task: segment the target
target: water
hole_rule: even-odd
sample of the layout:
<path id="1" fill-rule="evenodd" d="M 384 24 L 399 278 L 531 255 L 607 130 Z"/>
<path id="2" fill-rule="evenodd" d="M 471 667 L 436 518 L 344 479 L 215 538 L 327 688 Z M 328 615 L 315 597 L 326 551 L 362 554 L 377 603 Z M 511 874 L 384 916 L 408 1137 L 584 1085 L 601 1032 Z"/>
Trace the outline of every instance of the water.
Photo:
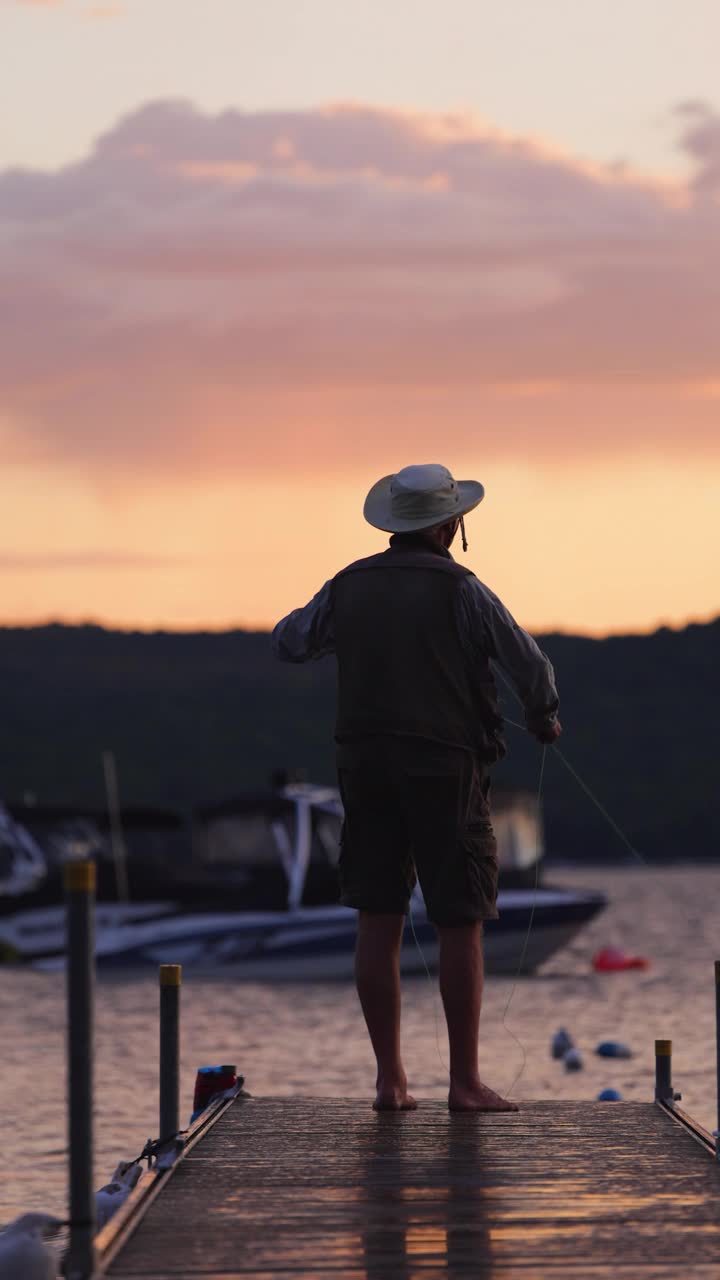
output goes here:
<path id="1" fill-rule="evenodd" d="M 675 1086 L 683 1092 L 683 1106 L 708 1129 L 715 1128 L 714 960 L 720 953 L 715 911 L 718 872 L 709 868 L 556 870 L 550 879 L 559 884 L 605 889 L 612 905 L 536 976 L 518 981 L 504 1029 L 502 1016 L 513 986 L 512 979 L 487 979 L 481 1033 L 481 1067 L 487 1082 L 503 1091 L 521 1068 L 523 1053 L 508 1031 L 521 1039 L 527 1059 L 513 1096 L 523 1098 L 593 1099 L 605 1087 L 617 1087 L 627 1100 L 650 1100 L 654 1090 L 654 1038 L 672 1038 Z M 196 1066 L 221 1061 L 237 1062 L 252 1093 L 357 1096 L 367 1105 L 372 1095 L 373 1062 L 354 992 L 348 984 L 244 984 L 230 977 L 186 977 L 182 994 L 182 1102 L 185 1121 L 189 1115 Z M 64 999 L 63 976 L 18 969 L 0 969 L 0 1019 L 3 1069 L 0 1090 L 0 1223 L 27 1209 L 66 1213 Z M 118 1160 L 138 1154 L 148 1136 L 157 1136 L 157 989 L 155 977 L 119 975 L 98 981 L 95 1185 L 108 1180 Z M 444 1026 L 434 983 L 417 977 L 404 984 L 403 1041 L 410 1084 L 418 1099 L 443 1097 L 446 1089 Z M 596 950 L 609 944 L 649 956 L 652 969 L 607 975 L 593 974 L 589 961 Z M 550 1038 L 559 1025 L 567 1026 L 584 1055 L 584 1070 L 570 1074 L 550 1056 Z M 621 1039 L 635 1051 L 631 1060 L 600 1059 L 592 1050 L 603 1039 Z"/>

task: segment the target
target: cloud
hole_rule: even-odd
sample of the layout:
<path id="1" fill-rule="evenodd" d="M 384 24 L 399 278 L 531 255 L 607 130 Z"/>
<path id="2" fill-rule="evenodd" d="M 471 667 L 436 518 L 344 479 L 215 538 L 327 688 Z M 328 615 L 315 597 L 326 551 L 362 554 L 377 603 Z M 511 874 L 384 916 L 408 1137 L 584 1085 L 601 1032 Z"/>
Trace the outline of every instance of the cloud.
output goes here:
<path id="1" fill-rule="evenodd" d="M 126 15 L 127 11 L 123 4 L 113 3 L 89 5 L 77 10 L 82 16 L 92 19 L 106 19 Z M 0 4 L 4 3 L 27 7 L 46 8 L 55 8 L 66 7 L 67 0 L 0 0 Z"/>
<path id="2" fill-rule="evenodd" d="M 720 117 L 703 104 L 684 104 L 679 112 L 680 141 L 694 167 L 685 184 L 589 165 L 534 141 L 508 136 L 464 115 L 425 116 L 353 106 L 289 112 L 204 114 L 183 100 L 149 104 L 121 120 L 82 161 L 54 172 L 8 171 L 0 175 L 0 322 L 6 335 L 0 351 L 0 439 L 8 461 L 47 457 L 105 476 L 132 470 L 135 477 L 294 465 L 312 458 L 352 461 L 393 443 L 429 455 L 441 420 L 453 434 L 454 454 L 473 448 L 483 421 L 483 447 L 498 457 L 641 447 L 643 442 L 676 439 L 708 447 L 717 434 L 711 401 L 696 389 L 718 386 L 720 297 L 715 270 L 720 234 L 718 191 Z"/>
<path id="3" fill-rule="evenodd" d="M 171 568 L 187 565 L 187 557 L 147 555 L 123 551 L 107 550 L 86 550 L 74 552 L 42 553 L 0 553 L 0 572 L 31 571 L 45 572 L 49 571 L 110 569 L 115 570 L 149 570 Z"/>
<path id="4" fill-rule="evenodd" d="M 697 165 L 697 170 L 693 185 L 694 190 L 701 196 L 714 197 L 720 196 L 720 115 L 711 111 L 705 103 L 689 101 L 680 105 L 677 111 L 678 117 L 686 123 L 680 137 L 681 146 L 690 155 Z"/>

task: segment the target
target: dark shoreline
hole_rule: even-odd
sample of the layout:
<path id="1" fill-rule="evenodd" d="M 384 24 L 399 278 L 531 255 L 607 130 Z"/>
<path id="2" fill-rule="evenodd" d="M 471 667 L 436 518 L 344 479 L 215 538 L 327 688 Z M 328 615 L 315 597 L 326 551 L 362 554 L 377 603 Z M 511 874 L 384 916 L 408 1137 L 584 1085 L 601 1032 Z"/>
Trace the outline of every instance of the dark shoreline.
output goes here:
<path id="1" fill-rule="evenodd" d="M 94 626 L 68 627 L 57 624 L 39 628 L 0 628 L 0 799 L 15 805 L 30 793 L 40 803 L 104 807 L 102 751 L 112 750 L 117 761 L 122 805 L 168 809 L 186 816 L 197 805 L 220 801 L 266 784 L 273 769 L 301 766 L 310 781 L 335 782 L 333 739 L 335 673 L 332 659 L 298 667 L 275 662 L 266 633 L 237 631 L 220 633 L 116 632 Z M 720 651 L 720 619 L 675 631 L 663 627 L 651 635 L 611 637 L 601 640 L 557 634 L 537 638 L 556 669 L 561 698 L 562 752 L 629 841 L 648 862 L 674 862 L 689 850 L 697 861 L 714 860 L 720 847 L 720 808 L 717 804 L 716 730 L 710 705 Z M 623 842 L 550 749 L 544 770 L 543 799 L 547 848 L 581 866 L 590 859 L 621 865 L 625 858 Z M 532 738 L 508 726 L 508 756 L 496 769 L 497 782 L 535 792 L 540 774 L 540 750 Z M 506 704 L 507 717 L 517 719 L 517 707 Z"/>

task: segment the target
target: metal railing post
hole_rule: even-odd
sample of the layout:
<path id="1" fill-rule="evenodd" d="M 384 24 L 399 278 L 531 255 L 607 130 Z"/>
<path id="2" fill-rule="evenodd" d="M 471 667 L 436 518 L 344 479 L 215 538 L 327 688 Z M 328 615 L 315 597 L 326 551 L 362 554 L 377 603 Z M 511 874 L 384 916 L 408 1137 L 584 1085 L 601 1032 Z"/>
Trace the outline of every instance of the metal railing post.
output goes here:
<path id="1" fill-rule="evenodd" d="M 67 941 L 67 1038 L 70 1231 L 70 1241 L 65 1260 L 65 1274 L 68 1280 L 89 1280 L 95 1269 L 94 1239 L 96 1226 L 93 1161 L 93 1055 L 94 1009 L 94 911 L 96 884 L 95 863 L 87 861 L 69 861 L 64 867 L 64 886 L 66 897 Z"/>
<path id="2" fill-rule="evenodd" d="M 162 964 L 159 970 L 160 996 L 160 1051 L 159 1090 L 160 1098 L 159 1121 L 159 1135 L 161 1139 L 169 1138 L 179 1131 L 180 1005 L 182 966 L 178 964 Z"/>
<path id="3" fill-rule="evenodd" d="M 716 1159 L 720 1162 L 720 961 L 716 960 L 714 966 L 715 977 L 716 1009 L 716 1069 L 717 1091 L 717 1128 L 715 1138 Z"/>
<path id="4" fill-rule="evenodd" d="M 656 1069 L 655 1076 L 655 1100 L 660 1102 L 671 1103 L 676 1099 L 672 1084 L 672 1040 L 655 1040 L 655 1046 Z"/>

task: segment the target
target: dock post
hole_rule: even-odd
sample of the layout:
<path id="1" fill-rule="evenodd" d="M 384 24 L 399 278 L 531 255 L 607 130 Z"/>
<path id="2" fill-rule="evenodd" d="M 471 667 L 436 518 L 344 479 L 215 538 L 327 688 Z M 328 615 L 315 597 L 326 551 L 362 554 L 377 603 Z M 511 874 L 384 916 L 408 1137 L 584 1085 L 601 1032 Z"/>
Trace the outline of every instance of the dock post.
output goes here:
<path id="1" fill-rule="evenodd" d="M 720 961 L 716 960 L 714 965 L 715 977 L 716 1007 L 716 1067 L 717 1089 L 717 1127 L 715 1137 L 716 1160 L 720 1161 Z"/>
<path id="2" fill-rule="evenodd" d="M 182 966 L 178 964 L 162 964 L 159 970 L 160 996 L 160 1067 L 159 1092 L 160 1100 L 159 1131 L 161 1141 L 174 1136 L 179 1130 L 179 1085 L 180 1039 L 179 1019 Z"/>
<path id="3" fill-rule="evenodd" d="M 96 870 L 94 862 L 74 860 L 65 864 L 64 873 L 67 928 L 67 1057 L 69 1112 L 68 1122 L 69 1158 L 70 1240 L 65 1260 L 66 1280 L 89 1280 L 95 1269 L 94 1239 L 96 1226 L 93 1161 L 94 912 L 96 884 Z"/>
<path id="4" fill-rule="evenodd" d="M 655 1040 L 656 1065 L 655 1088 L 655 1100 L 659 1102 L 671 1103 L 676 1099 L 672 1084 L 672 1040 Z"/>

